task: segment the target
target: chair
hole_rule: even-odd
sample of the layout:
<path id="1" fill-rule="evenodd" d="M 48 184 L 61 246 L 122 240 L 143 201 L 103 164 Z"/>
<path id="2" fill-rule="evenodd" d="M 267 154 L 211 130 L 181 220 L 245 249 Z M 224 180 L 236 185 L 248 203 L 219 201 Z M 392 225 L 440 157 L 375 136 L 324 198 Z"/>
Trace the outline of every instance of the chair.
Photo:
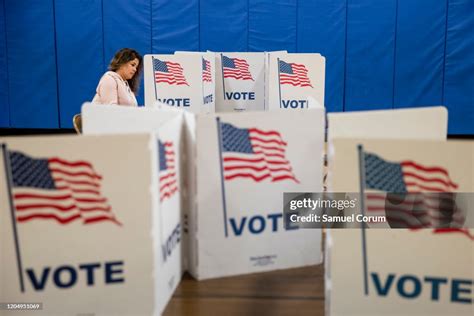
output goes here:
<path id="1" fill-rule="evenodd" d="M 74 114 L 72 121 L 73 121 L 73 125 L 75 130 L 77 134 L 82 134 L 82 118 L 80 113 L 75 115 Z"/>

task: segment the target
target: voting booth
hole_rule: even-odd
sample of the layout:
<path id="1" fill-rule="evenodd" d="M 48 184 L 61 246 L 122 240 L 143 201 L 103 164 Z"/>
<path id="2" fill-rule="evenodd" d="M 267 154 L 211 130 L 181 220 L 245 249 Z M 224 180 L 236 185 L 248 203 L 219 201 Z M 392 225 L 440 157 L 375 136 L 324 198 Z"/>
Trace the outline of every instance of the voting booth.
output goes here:
<path id="1" fill-rule="evenodd" d="M 160 126 L 171 119 L 182 115 L 183 110 L 178 109 L 161 104 L 161 107 L 156 104 L 149 107 L 129 107 L 117 105 L 105 105 L 89 103 L 84 103 L 81 110 L 83 129 L 83 135 L 139 133 L 157 132 Z"/>
<path id="2" fill-rule="evenodd" d="M 99 104 L 85 103 L 82 108 L 83 124 L 83 129 L 84 135 L 94 135 L 151 133 L 158 137 L 161 137 L 161 128 L 166 124 L 166 135 L 173 132 L 173 149 L 177 153 L 175 164 L 179 165 L 179 168 L 185 167 L 184 161 L 185 155 L 183 151 L 183 114 L 189 114 L 183 110 L 161 104 L 157 104 L 147 107 L 129 107 L 109 105 L 105 106 Z M 185 198 L 182 194 L 186 193 L 187 180 L 181 171 L 178 176 L 171 178 L 177 181 L 177 187 L 181 188 L 177 194 L 180 198 L 180 204 L 177 206 L 182 218 L 180 222 L 185 222 L 185 211 L 182 206 Z M 187 239 L 183 237 L 183 242 L 181 243 L 182 263 L 183 270 L 186 270 L 188 260 Z M 166 153 L 162 151 L 160 158 Z M 158 150 L 164 149 L 159 146 Z"/>
<path id="3" fill-rule="evenodd" d="M 163 128 L 160 138 L 147 134 L 128 135 L 1 138 L 2 152 L 0 167 L 0 192 L 3 197 L 0 201 L 0 239 L 2 251 L 1 284 L 2 302 L 38 302 L 43 304 L 41 314 L 161 314 L 181 278 L 180 226 L 177 196 L 173 194 L 164 200 L 159 178 L 162 174 L 162 152 L 167 160 L 171 150 L 177 156 L 175 126 Z M 35 315 L 39 312 L 32 310 L 21 313 Z"/>
<path id="4" fill-rule="evenodd" d="M 472 315 L 474 244 L 473 194 L 474 190 L 474 142 L 462 141 L 371 140 L 335 139 L 332 178 L 333 190 L 340 192 L 357 192 L 362 184 L 367 191 L 366 202 L 366 214 L 373 212 L 380 201 L 374 199 L 370 193 L 384 188 L 374 186 L 370 179 L 383 180 L 388 171 L 381 169 L 373 170 L 372 165 L 366 163 L 366 174 L 371 173 L 364 183 L 360 181 L 358 144 L 363 146 L 365 157 L 377 155 L 380 163 L 390 163 L 393 168 L 399 166 L 403 183 L 409 193 L 416 189 L 426 192 L 441 190 L 452 193 L 457 197 L 453 204 L 462 212 L 452 214 L 451 222 L 443 228 L 415 228 L 411 225 L 415 218 L 414 212 L 405 212 L 395 220 L 404 222 L 407 229 L 389 229 L 331 230 L 327 237 L 326 278 L 326 306 L 328 315 L 379 315 L 396 311 L 401 315 Z M 449 215 L 446 210 L 434 205 L 420 218 L 420 223 Z M 350 270 L 347 267 L 347 258 L 351 258 Z M 465 203 L 460 202 L 459 197 L 464 197 Z M 390 180 L 397 177 L 391 173 Z M 390 223 L 389 213 L 385 212 Z M 460 227 L 455 221 L 460 221 Z"/>
<path id="5" fill-rule="evenodd" d="M 337 113 L 328 113 L 328 136 L 329 140 L 338 138 L 403 139 L 426 139 L 441 140 L 446 139 L 448 126 L 448 112 L 446 108 L 442 106 L 435 107 L 413 108 L 384 110 L 360 111 Z"/>
<path id="6" fill-rule="evenodd" d="M 260 111 L 265 111 L 265 83 L 266 75 L 265 58 L 264 53 L 259 52 L 251 53 L 246 53 L 229 52 L 225 53 L 215 53 L 216 61 L 216 112 L 223 112 Z"/>
<path id="7" fill-rule="evenodd" d="M 190 272 L 197 280 L 310 265 L 322 262 L 320 230 L 305 230 L 283 225 L 283 192 L 322 192 L 322 172 L 324 129 L 324 111 L 320 109 L 306 111 L 259 113 L 223 113 L 218 115 L 191 117 L 187 119 L 187 151 L 194 162 L 189 161 L 188 176 L 195 185 L 188 188 L 190 196 L 189 232 L 191 241 L 190 250 Z"/>
<path id="8" fill-rule="evenodd" d="M 167 104 L 174 107 L 182 108 L 193 113 L 211 113 L 215 111 L 215 61 L 213 53 L 181 53 L 173 55 L 144 55 L 144 76 L 145 98 L 145 106 L 151 106 L 157 101 Z"/>
<path id="9" fill-rule="evenodd" d="M 286 54 L 279 52 L 268 54 L 268 90 L 267 107 L 269 110 L 282 109 L 300 109 L 309 107 L 308 101 L 308 97 L 312 97 L 316 102 L 316 107 L 324 107 L 325 75 L 325 58 L 319 54 Z"/>

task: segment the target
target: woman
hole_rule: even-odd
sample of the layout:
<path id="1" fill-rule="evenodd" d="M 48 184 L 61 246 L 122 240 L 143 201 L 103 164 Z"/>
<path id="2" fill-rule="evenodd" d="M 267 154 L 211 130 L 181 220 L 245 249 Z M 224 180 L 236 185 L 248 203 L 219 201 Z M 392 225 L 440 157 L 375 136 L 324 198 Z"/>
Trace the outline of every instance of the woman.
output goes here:
<path id="1" fill-rule="evenodd" d="M 116 53 L 109 66 L 109 71 L 103 75 L 96 89 L 96 94 L 92 101 L 93 103 L 106 104 L 114 104 L 130 106 L 137 106 L 136 94 L 138 93 L 142 68 L 142 58 L 137 51 L 127 48 L 123 48 Z"/>

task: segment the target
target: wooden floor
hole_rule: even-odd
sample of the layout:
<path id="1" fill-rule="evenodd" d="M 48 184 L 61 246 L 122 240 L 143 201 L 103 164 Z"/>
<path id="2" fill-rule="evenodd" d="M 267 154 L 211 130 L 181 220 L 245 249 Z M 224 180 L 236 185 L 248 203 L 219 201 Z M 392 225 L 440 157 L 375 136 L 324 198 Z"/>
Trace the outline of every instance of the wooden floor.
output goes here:
<path id="1" fill-rule="evenodd" d="M 232 277 L 207 280 L 198 282 L 186 273 L 165 310 L 163 316 L 182 315 L 204 315 L 208 316 L 235 315 L 308 315 L 316 316 L 324 314 L 324 273 L 323 264 L 313 266 Z"/>

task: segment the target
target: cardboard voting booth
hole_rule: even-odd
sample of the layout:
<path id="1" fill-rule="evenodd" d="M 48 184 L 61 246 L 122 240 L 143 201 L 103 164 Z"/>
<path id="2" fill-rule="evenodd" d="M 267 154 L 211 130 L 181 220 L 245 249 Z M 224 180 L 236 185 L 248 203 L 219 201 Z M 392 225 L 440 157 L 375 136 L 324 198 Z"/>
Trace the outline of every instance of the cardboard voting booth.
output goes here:
<path id="1" fill-rule="evenodd" d="M 325 75 L 325 58 L 319 54 L 283 54 L 279 52 L 275 53 L 269 53 L 268 72 L 269 77 L 267 107 L 269 110 L 282 109 L 295 109 L 308 108 L 308 97 L 312 97 L 317 103 L 317 107 L 324 107 Z"/>
<path id="2" fill-rule="evenodd" d="M 188 54 L 183 53 L 174 55 L 145 55 L 144 60 L 144 71 L 145 105 L 150 107 L 157 101 L 165 103 L 171 106 L 178 107 L 194 113 L 210 113 L 215 111 L 215 62 L 213 53 L 198 53 Z"/>
<path id="3" fill-rule="evenodd" d="M 268 106 L 269 98 L 269 94 L 270 78 L 269 74 L 271 57 L 276 58 L 281 56 L 285 56 L 289 53 L 285 50 L 286 51 L 281 50 L 283 51 L 278 51 L 264 52 L 265 60 L 265 110 L 268 111 L 269 109 L 269 104 Z"/>
<path id="4" fill-rule="evenodd" d="M 83 129 L 83 135 L 96 134 L 113 134 L 140 133 L 157 132 L 160 126 L 171 119 L 182 115 L 183 111 L 175 108 L 164 106 L 162 109 L 157 106 L 143 107 L 129 107 L 117 105 L 105 105 L 89 103 L 84 103 L 81 110 Z"/>
<path id="5" fill-rule="evenodd" d="M 191 117 L 187 122 L 188 153 L 193 159 L 189 160 L 188 177 L 197 184 L 190 187 L 190 224 L 191 252 L 190 272 L 199 280 L 203 279 L 296 267 L 321 263 L 321 231 L 297 229 L 291 226 L 283 227 L 283 192 L 322 192 L 322 168 L 324 133 L 324 111 L 320 109 L 287 113 L 280 112 L 264 113 L 232 113 L 208 116 L 198 116 L 195 122 Z"/>
<path id="6" fill-rule="evenodd" d="M 155 269 L 155 287 L 162 293 L 166 293 L 166 295 L 158 295 L 156 299 L 160 299 L 158 306 L 165 307 L 181 280 L 182 274 L 187 269 L 188 253 L 188 248 L 183 237 L 185 227 L 183 223 L 182 191 L 184 190 L 182 168 L 181 164 L 182 160 L 182 130 L 183 122 L 181 115 L 161 125 L 158 131 L 158 177 L 159 213 L 154 215 L 158 218 L 157 222 L 162 226 L 153 232 L 157 235 L 154 240 L 160 240 L 159 249 L 155 249 L 155 255 L 160 258 L 155 258 L 155 262 L 162 262 L 161 266 Z"/>
<path id="7" fill-rule="evenodd" d="M 181 109 L 165 106 L 161 108 L 157 106 L 143 107 L 108 106 L 86 103 L 82 106 L 83 126 L 83 131 L 85 135 L 127 134 L 146 133 L 152 133 L 155 135 L 162 135 L 159 132 L 162 127 L 167 131 L 175 134 L 173 143 L 174 151 L 179 154 L 175 163 L 184 166 L 184 153 L 181 147 L 184 145 L 183 140 L 183 115 L 193 115 L 186 112 Z M 177 187 L 181 188 L 177 194 L 184 201 L 187 184 L 187 180 L 184 176 L 184 173 L 180 173 L 178 177 L 172 177 L 178 181 Z M 182 238 L 183 242 L 180 244 L 182 255 L 182 264 L 183 270 L 187 270 L 188 255 L 186 238 Z M 185 202 L 181 201 L 178 209 L 185 223 L 185 217 L 184 209 L 180 206 Z"/>
<path id="8" fill-rule="evenodd" d="M 428 139 L 439 140 L 446 139 L 447 134 L 448 116 L 447 108 L 441 106 L 433 107 L 386 110 L 361 111 L 338 113 L 328 113 L 328 135 L 329 139 L 344 138 L 365 138 L 396 139 Z"/>
<path id="9" fill-rule="evenodd" d="M 176 287 L 182 274 L 179 232 L 180 226 L 176 195 L 163 199 L 159 179 L 163 172 L 160 141 L 165 147 L 165 159 L 168 159 L 169 143 L 174 143 L 177 137 L 164 127 L 159 140 L 150 134 L 109 136 L 73 136 L 6 138 L 1 139 L 3 146 L 0 162 L 0 193 L 4 198 L 0 199 L 0 226 L 2 257 L 0 270 L 2 302 L 39 302 L 44 309 L 21 312 L 30 315 L 111 314 L 160 314 Z"/>
<path id="10" fill-rule="evenodd" d="M 391 186 L 399 179 L 408 192 L 422 191 L 426 192 L 443 191 L 466 197 L 468 203 L 460 203 L 459 198 L 454 201 L 456 208 L 463 210 L 458 213 L 453 211 L 450 223 L 443 228 L 431 229 L 415 229 L 412 225 L 415 216 L 413 212 L 404 212 L 403 216 L 390 220 L 388 210 L 384 211 L 390 224 L 402 221 L 408 229 L 397 229 L 331 230 L 328 235 L 326 247 L 326 306 L 328 315 L 374 315 L 389 314 L 412 315 L 472 315 L 473 310 L 474 244 L 474 205 L 472 197 L 474 190 L 474 143 L 463 141 L 367 140 L 335 139 L 334 144 L 334 156 L 331 164 L 333 191 L 342 192 L 358 192 L 362 184 L 367 193 L 366 200 L 366 214 L 377 211 L 377 200 L 371 197 L 371 192 L 390 189 L 380 183 Z M 428 208 L 420 222 L 448 216 L 445 210 L 436 205 Z M 359 175 L 359 155 L 357 147 L 360 143 L 363 147 L 366 180 L 361 182 Z M 400 171 L 398 176 L 379 166 L 390 166 Z M 371 162 L 376 155 L 377 160 L 375 165 Z M 456 225 L 456 221 L 461 221 L 461 225 Z M 351 258 L 349 265 L 346 258 Z"/>
<path id="11" fill-rule="evenodd" d="M 216 63 L 216 112 L 265 111 L 265 80 L 266 70 L 264 53 L 215 53 Z"/>

